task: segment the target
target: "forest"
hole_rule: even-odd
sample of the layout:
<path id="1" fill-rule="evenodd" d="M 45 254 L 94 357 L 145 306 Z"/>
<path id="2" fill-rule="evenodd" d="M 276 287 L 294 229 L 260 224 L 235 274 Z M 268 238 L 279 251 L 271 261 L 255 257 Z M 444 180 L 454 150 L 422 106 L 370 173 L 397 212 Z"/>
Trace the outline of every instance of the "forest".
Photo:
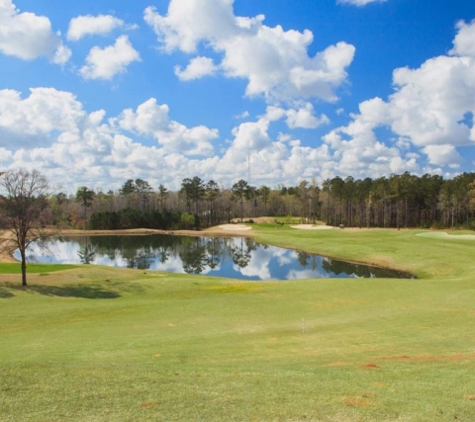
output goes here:
<path id="1" fill-rule="evenodd" d="M 315 180 L 309 181 L 304 180 L 295 186 L 280 185 L 274 188 L 263 185 L 256 187 L 244 180 L 239 180 L 230 188 L 226 188 L 211 180 L 207 182 L 196 176 L 183 179 L 179 190 L 173 191 L 161 184 L 155 188 L 143 179 L 128 179 L 118 191 L 93 190 L 85 186 L 80 187 L 74 196 L 60 193 L 49 196 L 49 204 L 44 217 L 44 223 L 61 227 L 104 229 L 154 228 L 171 230 L 184 229 L 200 229 L 237 219 L 249 221 L 260 216 L 280 217 L 293 216 L 301 222 L 310 223 L 321 221 L 329 225 L 350 227 L 407 228 L 413 227 L 428 228 L 458 228 L 475 229 L 475 173 L 463 173 L 451 179 L 445 179 L 441 176 L 425 174 L 420 176 L 407 173 L 393 174 L 387 177 L 358 179 L 336 177 L 325 180 L 320 186 Z"/>

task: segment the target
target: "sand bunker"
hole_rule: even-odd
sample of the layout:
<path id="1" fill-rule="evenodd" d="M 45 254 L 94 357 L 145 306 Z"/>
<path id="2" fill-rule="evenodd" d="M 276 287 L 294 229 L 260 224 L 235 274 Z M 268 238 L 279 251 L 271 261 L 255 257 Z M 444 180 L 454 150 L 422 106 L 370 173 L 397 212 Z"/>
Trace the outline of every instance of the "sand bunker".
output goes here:
<path id="1" fill-rule="evenodd" d="M 329 230 L 334 228 L 332 226 L 320 225 L 304 224 L 300 224 L 298 225 L 294 225 L 290 226 L 291 228 L 307 230 Z"/>
<path id="2" fill-rule="evenodd" d="M 449 234 L 446 232 L 423 232 L 425 233 L 420 233 L 416 234 L 416 236 L 425 237 L 444 240 L 475 240 L 475 235 L 465 234 Z"/>
<path id="3" fill-rule="evenodd" d="M 244 231 L 251 230 L 252 228 L 248 226 L 237 224 L 226 224 L 224 225 L 220 225 L 219 228 L 226 231 Z"/>

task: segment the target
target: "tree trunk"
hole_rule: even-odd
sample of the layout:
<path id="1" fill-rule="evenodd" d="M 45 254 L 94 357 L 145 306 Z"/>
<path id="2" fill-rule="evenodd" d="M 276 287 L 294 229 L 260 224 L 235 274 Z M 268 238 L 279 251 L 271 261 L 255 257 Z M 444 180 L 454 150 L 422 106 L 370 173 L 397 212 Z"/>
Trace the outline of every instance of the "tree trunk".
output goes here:
<path id="1" fill-rule="evenodd" d="M 27 269 L 26 262 L 26 253 L 25 249 L 20 250 L 22 262 L 21 260 L 22 279 L 22 286 L 27 286 L 26 269 Z"/>

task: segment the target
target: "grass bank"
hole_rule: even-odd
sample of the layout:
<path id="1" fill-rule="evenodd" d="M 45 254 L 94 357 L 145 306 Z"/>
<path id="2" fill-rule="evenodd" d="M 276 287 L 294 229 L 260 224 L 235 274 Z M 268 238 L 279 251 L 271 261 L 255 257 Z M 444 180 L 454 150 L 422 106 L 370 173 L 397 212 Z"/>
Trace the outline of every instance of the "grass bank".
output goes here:
<path id="1" fill-rule="evenodd" d="M 475 242 L 416 236 L 419 231 L 359 230 L 303 231 L 272 225 L 253 225 L 258 241 L 414 272 L 419 280 L 356 279 L 329 279 L 254 283 L 205 277 L 85 266 L 56 272 L 49 268 L 46 275 L 31 274 L 29 289 L 17 288 L 18 275 L 0 275 L 0 420 L 5 421 L 183 421 L 255 420 L 260 421 L 446 421 L 451 420 L 473 421 L 475 417 L 475 385 L 472 374 L 475 368 L 475 294 L 474 265 Z"/>

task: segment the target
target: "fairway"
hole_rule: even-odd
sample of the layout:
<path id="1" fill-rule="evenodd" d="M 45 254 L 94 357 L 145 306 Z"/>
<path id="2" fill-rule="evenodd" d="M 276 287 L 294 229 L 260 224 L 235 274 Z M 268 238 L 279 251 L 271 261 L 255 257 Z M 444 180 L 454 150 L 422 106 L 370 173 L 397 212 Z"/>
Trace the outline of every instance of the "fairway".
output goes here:
<path id="1" fill-rule="evenodd" d="M 257 241 L 411 272 L 419 279 L 323 279 L 276 282 L 246 282 L 208 277 L 89 266 L 66 268 L 50 267 L 42 274 L 29 274 L 29 288 L 21 289 L 19 273 L 11 274 L 6 264 L 0 264 L 0 421 L 426 421 L 475 421 L 475 277 L 475 241 L 418 236 L 421 230 L 346 229 L 342 230 L 297 230 L 277 224 L 252 225 Z"/>

